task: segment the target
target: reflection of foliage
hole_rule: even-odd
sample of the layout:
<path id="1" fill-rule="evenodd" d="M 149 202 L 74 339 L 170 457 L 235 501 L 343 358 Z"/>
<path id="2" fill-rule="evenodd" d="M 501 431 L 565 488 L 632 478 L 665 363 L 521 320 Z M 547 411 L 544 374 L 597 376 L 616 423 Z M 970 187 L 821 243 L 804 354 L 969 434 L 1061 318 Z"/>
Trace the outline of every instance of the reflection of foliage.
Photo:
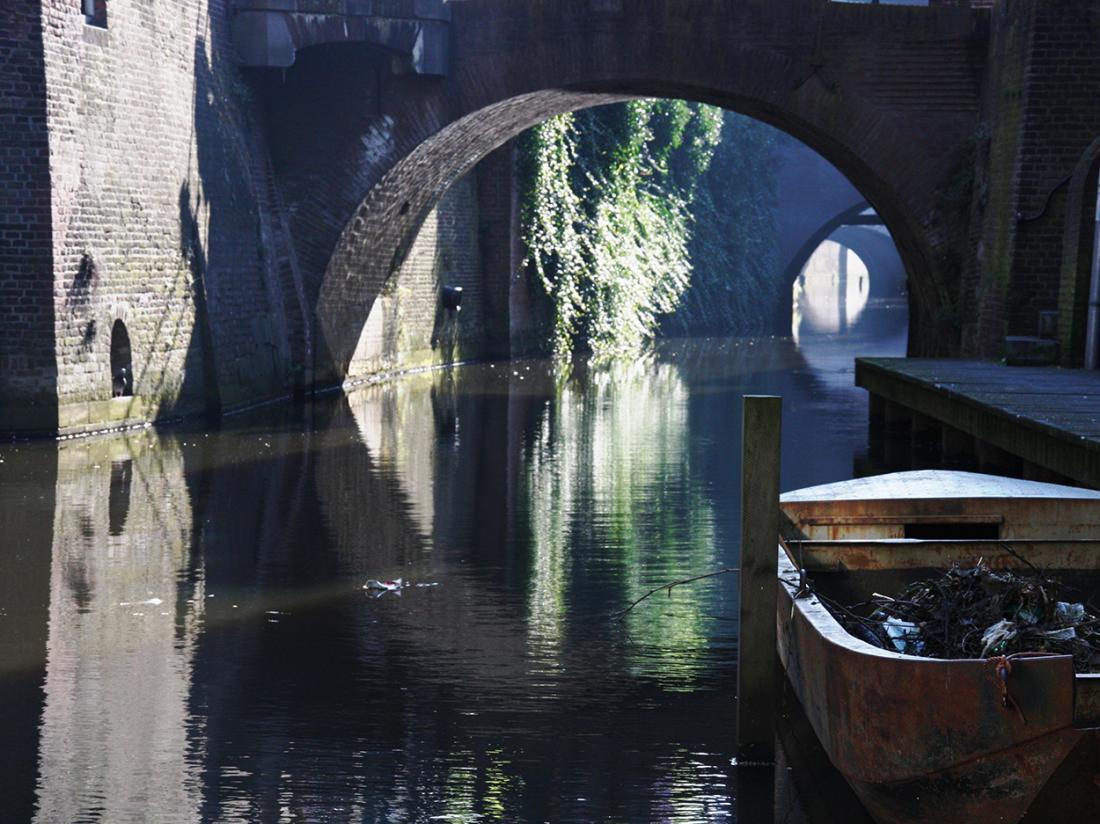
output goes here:
<path id="1" fill-rule="evenodd" d="M 479 820 L 498 821 L 512 820 L 508 806 L 509 802 L 522 787 L 522 779 L 510 769 L 512 765 L 501 747 L 488 748 L 480 757 L 476 753 L 463 749 L 453 753 L 445 773 L 440 814 L 433 816 L 433 820 L 464 822 Z"/>
<path id="2" fill-rule="evenodd" d="M 678 101 L 642 100 L 555 117 L 527 133 L 522 151 L 525 194 L 521 221 L 530 264 L 554 303 L 554 353 L 560 358 L 587 348 L 598 358 L 633 350 L 655 334 L 659 315 L 674 311 L 689 280 L 689 209 L 699 176 L 705 172 L 721 134 L 721 113 L 710 107 Z"/>
<path id="3" fill-rule="evenodd" d="M 594 560 L 617 569 L 623 592 L 608 593 L 609 605 L 634 599 L 655 585 L 688 572 L 711 569 L 716 562 L 713 505 L 693 482 L 689 466 L 687 390 L 675 367 L 644 359 L 618 362 L 591 374 L 582 392 L 565 386 L 545 412 L 536 442 L 528 455 L 526 499 L 535 557 L 529 600 L 531 632 L 544 641 L 563 630 L 570 586 L 583 565 L 594 559 L 569 558 L 572 546 L 583 543 L 605 552 Z M 688 688 L 700 662 L 690 651 L 705 649 L 709 626 L 705 608 L 707 587 L 687 590 L 663 608 L 631 612 L 628 625 L 636 654 L 635 671 L 663 679 L 672 688 Z"/>
<path id="4" fill-rule="evenodd" d="M 529 611 L 528 631 L 534 642 L 549 651 L 556 650 L 564 633 L 565 597 L 565 581 L 569 572 L 568 555 L 569 520 L 577 490 L 577 476 L 580 462 L 559 450 L 563 443 L 578 443 L 576 414 L 569 414 L 579 408 L 579 400 L 568 387 L 562 387 L 553 416 L 549 409 L 540 420 L 528 458 L 526 499 L 531 502 L 530 525 L 535 547 L 532 574 L 528 596 Z"/>

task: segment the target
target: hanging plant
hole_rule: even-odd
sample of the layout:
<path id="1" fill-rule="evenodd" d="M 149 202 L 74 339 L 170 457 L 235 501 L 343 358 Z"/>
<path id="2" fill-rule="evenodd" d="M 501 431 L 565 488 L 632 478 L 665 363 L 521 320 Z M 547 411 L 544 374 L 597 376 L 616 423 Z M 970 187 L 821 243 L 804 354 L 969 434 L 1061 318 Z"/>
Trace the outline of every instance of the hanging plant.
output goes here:
<path id="1" fill-rule="evenodd" d="M 721 136 L 721 110 L 680 101 L 642 100 L 555 117 L 529 131 L 521 144 L 523 191 L 520 232 L 527 251 L 525 263 L 535 274 L 554 305 L 553 354 L 561 360 L 586 351 L 598 360 L 637 350 L 656 334 L 661 316 L 675 311 L 690 280 L 690 204 L 700 176 L 705 173 Z"/>

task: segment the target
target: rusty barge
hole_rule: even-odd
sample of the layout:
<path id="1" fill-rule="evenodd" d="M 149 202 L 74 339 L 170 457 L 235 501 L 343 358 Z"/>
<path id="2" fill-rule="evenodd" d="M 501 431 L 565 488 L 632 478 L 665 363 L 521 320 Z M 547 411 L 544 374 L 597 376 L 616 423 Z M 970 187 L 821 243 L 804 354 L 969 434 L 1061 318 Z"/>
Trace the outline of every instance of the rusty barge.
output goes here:
<path id="1" fill-rule="evenodd" d="M 827 588 L 853 602 L 953 564 L 1019 568 L 1024 559 L 1067 580 L 1070 575 L 1100 580 L 1100 492 L 963 472 L 924 471 L 897 473 L 809 488 L 781 495 L 781 524 L 788 549 L 779 552 L 778 650 L 790 682 L 827 754 L 879 824 L 1016 822 L 1023 818 L 1039 791 L 1071 751 L 1087 737 L 1100 736 L 1100 674 L 1075 674 L 1071 656 L 1055 655 L 1014 659 L 1009 674 L 1001 678 L 993 660 L 938 660 L 887 651 L 851 636 L 801 581 L 799 565 L 823 594 Z"/>

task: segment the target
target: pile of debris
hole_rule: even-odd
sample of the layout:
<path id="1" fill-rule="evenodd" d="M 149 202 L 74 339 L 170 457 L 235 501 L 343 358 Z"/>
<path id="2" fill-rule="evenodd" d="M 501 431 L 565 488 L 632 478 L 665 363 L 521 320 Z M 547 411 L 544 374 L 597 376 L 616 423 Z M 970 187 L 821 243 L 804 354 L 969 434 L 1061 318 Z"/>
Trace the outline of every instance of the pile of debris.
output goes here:
<path id="1" fill-rule="evenodd" d="M 918 656 L 950 659 L 991 657 L 1026 652 L 1044 652 L 1073 655 L 1076 672 L 1100 672 L 1100 621 L 1097 611 L 1070 597 L 1068 587 L 1036 570 L 1027 575 L 1003 570 L 994 570 L 981 563 L 972 568 L 954 567 L 940 576 L 913 583 L 895 597 L 875 593 L 870 602 L 848 607 L 821 599 L 848 632 L 881 648 Z"/>

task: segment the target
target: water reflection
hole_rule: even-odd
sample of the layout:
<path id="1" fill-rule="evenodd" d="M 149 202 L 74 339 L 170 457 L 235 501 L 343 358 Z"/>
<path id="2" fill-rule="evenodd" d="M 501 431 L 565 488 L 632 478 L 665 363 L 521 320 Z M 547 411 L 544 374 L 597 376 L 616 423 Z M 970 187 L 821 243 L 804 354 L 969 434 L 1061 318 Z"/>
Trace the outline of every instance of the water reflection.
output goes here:
<path id="1" fill-rule="evenodd" d="M 560 643 L 575 587 L 583 587 L 586 570 L 571 565 L 569 549 L 578 544 L 616 547 L 601 570 L 606 597 L 614 602 L 631 601 L 686 570 L 715 568 L 716 554 L 712 506 L 692 472 L 688 441 L 689 391 L 676 365 L 645 358 L 597 369 L 568 386 L 540 412 L 525 475 L 529 540 L 534 558 L 530 598 L 531 630 L 535 640 L 556 648 Z M 712 629 L 703 587 L 686 589 L 660 608 L 628 613 L 626 625 L 633 643 L 627 650 L 629 665 L 634 675 L 658 678 L 667 689 L 690 690 Z"/>
<path id="2" fill-rule="evenodd" d="M 811 358 L 806 340 L 666 341 L 651 358 L 579 374 L 560 386 L 545 363 L 515 363 L 424 374 L 298 410 L 269 410 L 233 420 L 218 432 L 183 431 L 0 451 L 1 511 L 19 555 L 0 558 L 8 577 L 0 579 L 0 687 L 25 737 L 0 743 L 4 763 L 25 765 L 0 786 L 0 803 L 38 821 L 616 821 L 733 821 L 739 789 L 729 763 L 733 739 L 737 602 L 735 576 L 714 579 L 650 599 L 618 623 L 614 613 L 661 582 L 737 563 L 740 395 L 773 392 L 785 396 L 785 488 L 849 477 L 866 430 L 865 398 L 813 364 L 836 343 L 825 335 Z M 852 820 L 815 812 L 798 788 L 787 788 L 775 801 L 788 822 Z M 399 577 L 410 586 L 375 598 L 364 581 Z M 827 794 L 839 792 L 834 773 L 824 778 Z"/>
<path id="3" fill-rule="evenodd" d="M 904 267 L 885 228 L 874 226 L 852 226 L 839 229 L 830 240 L 824 241 L 811 258 L 793 289 L 794 297 L 792 335 L 801 356 L 818 381 L 837 392 L 849 391 L 854 381 L 854 359 L 859 356 L 901 357 L 906 354 L 908 339 L 908 302 Z M 868 264 L 844 243 L 859 243 L 867 256 Z"/>
<path id="4" fill-rule="evenodd" d="M 189 575 L 191 514 L 180 445 L 143 436 L 66 444 L 58 450 L 57 510 L 54 518 L 47 656 L 37 789 L 39 822 L 119 820 L 132 813 L 135 797 L 157 810 L 190 811 L 177 820 L 196 820 L 200 788 L 191 732 L 196 720 L 188 704 L 193 658 L 204 609 L 202 586 Z"/>

